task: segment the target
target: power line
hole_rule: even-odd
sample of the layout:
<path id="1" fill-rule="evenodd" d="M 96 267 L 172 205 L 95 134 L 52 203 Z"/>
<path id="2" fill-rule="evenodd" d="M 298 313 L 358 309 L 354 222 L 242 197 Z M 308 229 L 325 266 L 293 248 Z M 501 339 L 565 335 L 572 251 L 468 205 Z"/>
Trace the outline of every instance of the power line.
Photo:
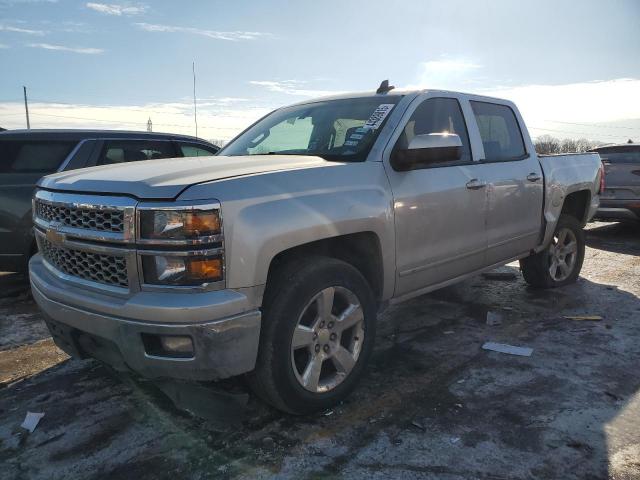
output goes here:
<path id="1" fill-rule="evenodd" d="M 527 127 L 531 130 L 535 130 L 574 135 L 591 136 L 605 137 L 614 138 L 623 138 L 627 136 L 622 134 L 618 135 L 610 134 L 605 134 L 589 132 L 590 133 L 584 132 L 579 132 L 562 130 L 558 130 L 538 127 L 532 126 Z"/>
<path id="2" fill-rule="evenodd" d="M 595 127 L 602 128 L 616 128 L 621 129 L 640 130 L 640 127 L 615 126 L 595 123 L 584 123 L 570 122 L 551 120 L 542 120 L 547 122 L 574 125 L 592 127 L 597 128 Z"/>

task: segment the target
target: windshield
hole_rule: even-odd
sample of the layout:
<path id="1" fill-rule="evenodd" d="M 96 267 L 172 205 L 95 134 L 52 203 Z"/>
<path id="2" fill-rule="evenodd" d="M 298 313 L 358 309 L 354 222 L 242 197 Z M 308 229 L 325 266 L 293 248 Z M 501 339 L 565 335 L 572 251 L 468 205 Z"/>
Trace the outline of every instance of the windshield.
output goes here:
<path id="1" fill-rule="evenodd" d="M 370 97 L 323 101 L 280 109 L 272 113 L 251 127 L 222 150 L 219 154 L 232 156 L 245 155 L 316 155 L 328 160 L 349 161 L 364 161 L 388 116 L 401 97 L 398 95 L 385 97 Z"/>

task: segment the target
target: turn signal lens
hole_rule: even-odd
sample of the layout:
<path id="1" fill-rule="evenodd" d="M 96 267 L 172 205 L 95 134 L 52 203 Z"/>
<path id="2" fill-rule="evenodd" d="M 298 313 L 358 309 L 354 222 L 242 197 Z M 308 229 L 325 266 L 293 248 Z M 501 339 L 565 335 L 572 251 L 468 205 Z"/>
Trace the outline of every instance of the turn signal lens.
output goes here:
<path id="1" fill-rule="evenodd" d="M 194 240 L 221 234 L 221 223 L 218 209 L 206 210 L 169 210 L 165 209 L 157 210 L 148 210 L 144 209 L 139 211 L 140 238 L 147 240 Z"/>
<path id="2" fill-rule="evenodd" d="M 198 259 L 190 260 L 187 264 L 188 274 L 190 278 L 206 281 L 210 281 L 210 279 L 222 279 L 222 262 L 220 258 L 211 258 L 209 259 Z"/>
<path id="3" fill-rule="evenodd" d="M 221 256 L 186 256 L 170 255 L 168 252 L 167 255 L 143 255 L 142 260 L 144 283 L 151 285 L 190 286 L 200 286 L 205 284 L 219 281 L 223 279 L 223 265 Z"/>
<path id="4" fill-rule="evenodd" d="M 185 214 L 185 222 L 184 231 L 194 237 L 206 235 L 212 235 L 220 232 L 220 219 L 217 211 L 211 211 L 207 212 L 190 212 Z"/>

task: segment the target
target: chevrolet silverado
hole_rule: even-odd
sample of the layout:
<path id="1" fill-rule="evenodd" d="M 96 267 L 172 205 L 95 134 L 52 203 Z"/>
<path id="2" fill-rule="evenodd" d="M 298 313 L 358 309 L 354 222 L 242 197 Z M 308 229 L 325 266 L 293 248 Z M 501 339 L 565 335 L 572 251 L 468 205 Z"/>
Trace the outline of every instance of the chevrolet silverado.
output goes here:
<path id="1" fill-rule="evenodd" d="M 42 179 L 32 202 L 39 252 L 30 262 L 31 288 L 58 346 L 77 358 L 95 357 L 119 369 L 128 369 L 148 377 L 208 381 L 243 375 L 257 395 L 281 410 L 301 414 L 325 409 L 345 398 L 361 378 L 374 344 L 377 312 L 386 305 L 420 295 L 519 259 L 524 279 L 535 288 L 560 287 L 575 281 L 582 267 L 585 245 L 583 227 L 597 210 L 603 172 L 598 154 L 538 156 L 517 107 L 509 101 L 446 91 L 393 91 L 384 85 L 375 93 L 350 94 L 304 102 L 275 110 L 242 132 L 215 156 L 103 166 L 51 175 Z"/>

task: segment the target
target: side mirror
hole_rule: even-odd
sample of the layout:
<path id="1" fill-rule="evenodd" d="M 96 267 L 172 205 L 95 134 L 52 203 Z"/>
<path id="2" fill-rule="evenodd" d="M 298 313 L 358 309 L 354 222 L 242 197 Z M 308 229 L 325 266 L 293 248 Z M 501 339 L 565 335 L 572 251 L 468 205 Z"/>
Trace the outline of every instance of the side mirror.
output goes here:
<path id="1" fill-rule="evenodd" d="M 391 163 L 394 169 L 398 171 L 407 171 L 416 169 L 425 168 L 432 164 L 437 163 L 459 160 L 462 154 L 462 142 L 460 138 L 457 134 L 443 133 L 432 133 L 428 134 L 416 135 L 409 143 L 408 148 L 395 150 L 392 154 Z"/>

